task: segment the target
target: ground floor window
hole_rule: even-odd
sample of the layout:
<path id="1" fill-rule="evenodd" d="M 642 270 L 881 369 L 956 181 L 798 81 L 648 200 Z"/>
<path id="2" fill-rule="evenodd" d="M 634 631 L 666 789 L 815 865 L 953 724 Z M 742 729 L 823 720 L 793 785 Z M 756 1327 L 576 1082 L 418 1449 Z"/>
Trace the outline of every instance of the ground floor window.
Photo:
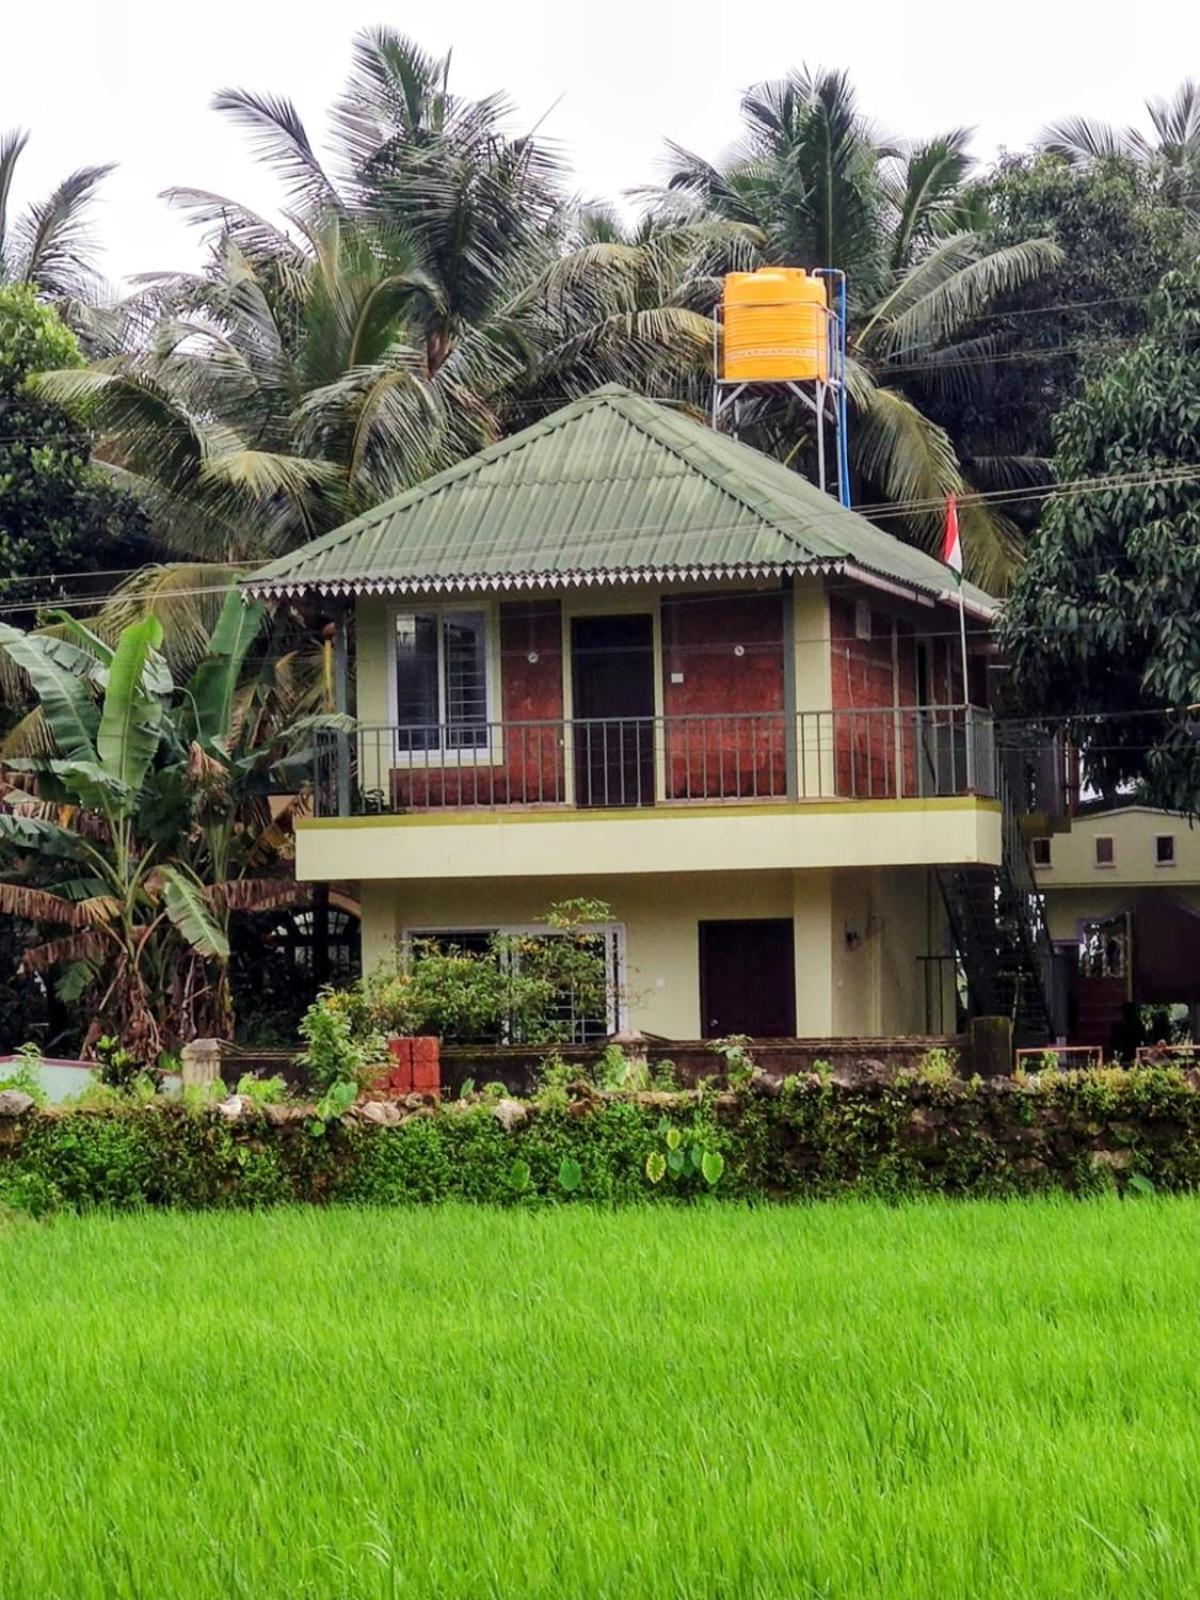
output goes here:
<path id="1" fill-rule="evenodd" d="M 624 997 L 626 986 L 625 932 L 621 924 L 598 924 L 581 927 L 573 937 L 601 963 L 604 976 L 600 985 L 587 985 L 586 998 L 566 987 L 551 1005 L 564 1042 L 586 1044 L 602 1040 L 626 1026 Z M 427 952 L 455 953 L 484 960 L 493 952 L 502 970 L 511 973 L 520 972 L 523 958 L 527 963 L 536 944 L 572 937 L 542 925 L 509 924 L 454 929 L 421 927 L 406 930 L 404 941 L 407 960 L 418 963 Z M 497 1042 L 521 1043 L 519 1024 L 502 1020 L 495 1028 Z"/>

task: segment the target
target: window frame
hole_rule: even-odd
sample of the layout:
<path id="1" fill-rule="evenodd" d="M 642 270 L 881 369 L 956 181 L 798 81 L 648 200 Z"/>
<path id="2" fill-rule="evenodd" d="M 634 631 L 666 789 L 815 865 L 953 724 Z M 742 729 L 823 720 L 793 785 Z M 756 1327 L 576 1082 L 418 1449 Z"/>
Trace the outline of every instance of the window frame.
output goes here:
<path id="1" fill-rule="evenodd" d="M 1177 861 L 1176 845 L 1175 843 L 1176 837 L 1174 833 L 1168 834 L 1155 834 L 1154 839 L 1155 861 L 1156 868 L 1175 868 Z M 1169 858 L 1163 858 L 1160 852 L 1160 845 L 1165 842 L 1169 842 L 1170 850 Z"/>
<path id="2" fill-rule="evenodd" d="M 1032 864 L 1036 870 L 1047 870 L 1053 867 L 1052 853 L 1052 837 L 1047 835 L 1033 837 L 1031 844 Z M 1045 848 L 1045 860 L 1038 860 L 1038 850 L 1040 846 Z"/>
<path id="3" fill-rule="evenodd" d="M 446 603 L 438 600 L 392 605 L 387 610 L 386 653 L 388 722 L 393 766 L 400 761 L 405 769 L 427 767 L 439 768 L 499 764 L 503 761 L 503 738 L 499 723 L 501 658 L 498 609 L 495 602 L 482 597 Z M 483 743 L 470 746 L 447 746 L 440 742 L 446 723 L 445 704 L 443 616 L 466 613 L 483 615 L 486 731 Z M 401 748 L 399 738 L 399 689 L 397 677 L 396 631 L 399 617 L 430 613 L 438 618 L 438 670 L 437 675 L 439 744 L 426 748 Z"/>
<path id="4" fill-rule="evenodd" d="M 1095 868 L 1099 870 L 1111 870 L 1116 866 L 1115 838 L 1111 835 L 1095 835 L 1093 841 L 1093 863 Z M 1103 842 L 1109 845 L 1109 859 L 1105 861 L 1100 860 L 1100 846 Z"/>
<path id="5" fill-rule="evenodd" d="M 615 981 L 607 1000 L 608 1037 L 629 1030 L 627 987 L 628 979 L 626 924 L 612 921 L 601 923 L 580 923 L 575 932 L 604 936 L 606 965 L 614 976 Z M 402 960 L 406 966 L 410 958 L 413 941 L 453 934 L 495 934 L 517 937 L 534 935 L 555 936 L 555 931 L 544 922 L 506 923 L 472 923 L 458 921 L 439 928 L 423 924 L 406 925 L 400 930 L 399 943 Z"/>

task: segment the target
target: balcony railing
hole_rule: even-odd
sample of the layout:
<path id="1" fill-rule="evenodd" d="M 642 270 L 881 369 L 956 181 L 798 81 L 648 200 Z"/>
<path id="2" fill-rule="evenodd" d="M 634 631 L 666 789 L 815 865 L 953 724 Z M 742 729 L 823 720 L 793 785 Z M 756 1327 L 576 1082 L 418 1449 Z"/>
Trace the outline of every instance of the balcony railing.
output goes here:
<path id="1" fill-rule="evenodd" d="M 319 733 L 311 786 L 316 816 L 364 816 L 422 811 L 535 810 L 620 810 L 657 805 L 708 805 L 980 795 L 997 793 L 994 729 L 987 711 L 961 706 L 891 706 L 875 710 L 805 710 L 789 717 L 781 712 L 744 712 L 664 717 L 574 718 L 552 722 L 466 722 L 437 725 L 360 725 L 351 733 Z"/>
<path id="2" fill-rule="evenodd" d="M 909 706 L 872 709 L 750 713 L 407 725 L 360 725 L 351 733 L 319 733 L 313 779 L 314 814 L 325 816 L 529 808 L 619 809 L 671 805 L 996 795 L 994 727 L 987 711 L 959 706 Z"/>

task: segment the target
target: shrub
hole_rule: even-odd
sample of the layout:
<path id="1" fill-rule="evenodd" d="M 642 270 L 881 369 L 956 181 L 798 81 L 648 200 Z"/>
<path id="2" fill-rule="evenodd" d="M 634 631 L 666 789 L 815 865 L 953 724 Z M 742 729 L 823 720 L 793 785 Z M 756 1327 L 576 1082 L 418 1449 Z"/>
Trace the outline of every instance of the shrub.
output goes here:
<path id="1" fill-rule="evenodd" d="M 414 940 L 404 969 L 384 963 L 349 990 L 327 993 L 320 1003 L 348 1019 L 351 1038 L 363 1043 L 378 1035 L 435 1034 L 448 1043 L 485 1043 L 512 1040 L 539 1046 L 576 1041 L 581 1019 L 605 1016 L 611 997 L 604 951 L 586 925 L 610 919 L 610 909 L 601 902 L 574 900 L 552 906 L 545 917 L 547 934 L 493 934 L 482 950 L 464 949 L 433 939 Z"/>

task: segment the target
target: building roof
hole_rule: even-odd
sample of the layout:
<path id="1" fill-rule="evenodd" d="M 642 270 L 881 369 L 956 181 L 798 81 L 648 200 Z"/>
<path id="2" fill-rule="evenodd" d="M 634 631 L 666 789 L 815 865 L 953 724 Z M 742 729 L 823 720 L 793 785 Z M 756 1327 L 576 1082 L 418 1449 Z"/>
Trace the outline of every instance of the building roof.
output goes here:
<path id="1" fill-rule="evenodd" d="M 326 594 L 391 593 L 556 587 L 725 576 L 748 577 L 816 571 L 844 575 L 936 599 L 958 594 L 944 565 L 890 535 L 776 461 L 672 408 L 612 384 L 597 390 L 261 569 L 244 583 L 249 592 L 271 599 L 311 592 Z M 990 618 L 996 605 L 983 591 L 964 585 L 967 609 Z"/>

